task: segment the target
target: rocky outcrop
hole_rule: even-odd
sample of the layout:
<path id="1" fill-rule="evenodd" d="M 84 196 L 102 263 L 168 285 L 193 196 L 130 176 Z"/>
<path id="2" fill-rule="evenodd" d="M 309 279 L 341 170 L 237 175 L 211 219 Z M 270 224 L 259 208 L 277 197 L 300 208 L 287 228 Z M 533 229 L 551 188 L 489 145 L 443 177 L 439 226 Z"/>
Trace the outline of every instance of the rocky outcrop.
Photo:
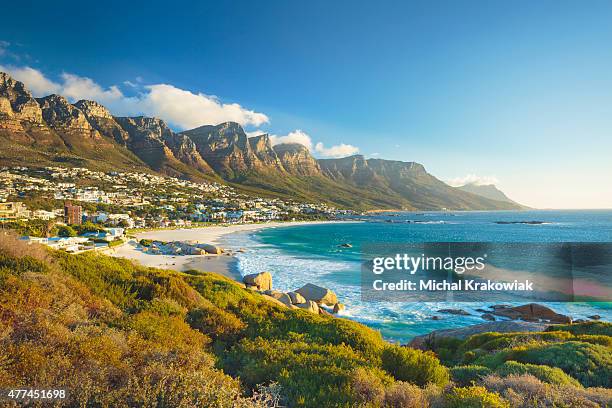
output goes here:
<path id="1" fill-rule="evenodd" d="M 200 154 L 213 169 L 224 177 L 230 179 L 237 179 L 242 175 L 258 167 L 259 160 L 252 150 L 246 134 L 243 129 L 238 123 L 232 122 L 226 122 L 215 126 L 203 126 L 181 133 L 187 136 L 194 142 L 197 149 Z"/>
<path id="2" fill-rule="evenodd" d="M 526 321 L 538 322 L 542 321 L 554 323 L 571 323 L 572 321 L 571 317 L 561 314 L 556 313 L 555 311 L 545 306 L 534 303 L 524 305 L 515 307 L 510 307 L 502 305 L 494 306 L 492 314 L 512 319 L 520 319 Z"/>
<path id="3" fill-rule="evenodd" d="M 455 338 L 463 340 L 475 334 L 490 332 L 508 333 L 509 332 L 534 332 L 545 331 L 550 324 L 518 321 L 496 321 L 450 329 L 437 330 L 425 335 L 418 336 L 412 339 L 408 346 L 414 348 L 425 349 L 437 339 L 444 338 Z"/>
<path id="4" fill-rule="evenodd" d="M 289 295 L 292 304 L 296 304 L 306 303 L 306 299 L 300 294 L 296 292 L 292 291 L 287 293 Z"/>
<path id="5" fill-rule="evenodd" d="M 267 290 L 263 292 L 264 294 L 273 298 L 279 301 L 284 305 L 287 306 L 291 306 L 293 303 L 291 297 L 287 294 L 279 291 L 271 290 Z"/>
<path id="6" fill-rule="evenodd" d="M 338 303 L 337 295 L 332 291 L 326 288 L 322 287 L 309 283 L 299 289 L 295 291 L 304 297 L 308 301 L 313 301 L 319 304 L 333 306 Z"/>
<path id="7" fill-rule="evenodd" d="M 0 115 L 7 115 L 5 116 L 20 121 L 25 121 L 38 124 L 43 124 L 42 112 L 40 106 L 22 82 L 15 80 L 6 73 L 0 72 Z"/>
<path id="8" fill-rule="evenodd" d="M 295 305 L 299 308 L 315 314 L 319 314 L 321 310 L 316 302 L 309 300 L 308 300 L 304 303 L 303 303 Z"/>
<path id="9" fill-rule="evenodd" d="M 438 310 L 438 313 L 443 313 L 447 314 L 460 315 L 468 316 L 471 315 L 470 313 L 462 309 L 442 309 Z"/>
<path id="10" fill-rule="evenodd" d="M 261 291 L 267 291 L 272 289 L 272 275 L 268 272 L 259 272 L 261 273 L 250 274 L 243 277 L 243 282 L 248 286 L 254 287 Z"/>
<path id="11" fill-rule="evenodd" d="M 102 105 L 94 101 L 86 100 L 80 100 L 73 105 L 80 110 L 84 114 L 91 126 L 97 130 L 102 134 L 114 140 L 119 144 L 123 146 L 127 146 L 129 139 L 129 133 L 121 127 L 115 120 L 108 109 Z"/>
<path id="12" fill-rule="evenodd" d="M 40 98 L 36 98 L 42 111 L 42 115 L 44 120 L 48 126 L 56 130 L 70 131 L 75 132 L 80 132 L 87 135 L 91 134 L 95 134 L 94 130 L 83 112 L 78 108 L 67 101 L 64 97 L 55 94 Z"/>
<path id="13" fill-rule="evenodd" d="M 210 166 L 202 157 L 198 151 L 196 145 L 190 138 L 185 135 L 180 134 L 176 134 L 172 132 L 167 132 L 164 136 L 164 141 L 178 160 L 199 171 L 204 174 L 210 174 L 214 173 L 213 169 Z"/>
<path id="14" fill-rule="evenodd" d="M 258 160 L 254 162 L 255 168 L 261 171 L 270 171 L 268 170 L 283 172 L 285 171 L 275 151 L 272 147 L 270 139 L 268 134 L 261 135 L 248 138 L 248 140 L 251 150 Z"/>
<path id="15" fill-rule="evenodd" d="M 303 145 L 296 143 L 287 143 L 285 144 L 279 144 L 274 146 L 273 149 L 285 171 L 293 175 L 306 176 L 316 176 L 321 175 L 321 169 L 318 163 L 310 153 L 310 151 Z"/>

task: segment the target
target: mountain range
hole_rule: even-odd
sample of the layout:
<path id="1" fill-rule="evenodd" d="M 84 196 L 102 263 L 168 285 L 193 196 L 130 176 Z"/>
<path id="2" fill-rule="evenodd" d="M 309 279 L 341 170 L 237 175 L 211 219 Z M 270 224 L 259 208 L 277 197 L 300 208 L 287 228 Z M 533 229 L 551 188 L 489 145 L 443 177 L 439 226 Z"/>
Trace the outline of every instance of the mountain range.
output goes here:
<path id="1" fill-rule="evenodd" d="M 293 143 L 272 145 L 270 137 L 266 134 L 250 138 L 239 124 L 232 122 L 204 126 L 176 133 L 161 119 L 149 117 L 117 117 L 96 101 L 81 100 L 73 104 L 59 94 L 35 99 L 23 83 L 15 80 L 5 73 L 0 73 L 0 165 L 46 166 L 51 165 L 85 167 L 102 171 L 137 171 L 150 172 L 197 181 L 212 180 L 225 182 L 245 192 L 314 202 L 319 201 L 346 208 L 373 209 L 436 210 L 442 209 L 465 210 L 517 209 L 522 207 L 502 194 L 493 194 L 488 190 L 451 187 L 427 172 L 420 163 L 366 158 L 358 155 L 335 159 L 315 159 L 304 145 Z"/>

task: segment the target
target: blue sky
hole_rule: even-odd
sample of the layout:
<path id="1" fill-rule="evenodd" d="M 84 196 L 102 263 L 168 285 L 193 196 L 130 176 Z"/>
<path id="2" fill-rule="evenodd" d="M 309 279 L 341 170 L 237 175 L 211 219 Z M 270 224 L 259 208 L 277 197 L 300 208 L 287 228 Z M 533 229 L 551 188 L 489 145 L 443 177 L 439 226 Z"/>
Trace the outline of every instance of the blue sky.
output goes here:
<path id="1" fill-rule="evenodd" d="M 4 5 L 0 35 L 0 65 L 43 93 L 53 90 L 77 97 L 96 97 L 118 114 L 158 114 L 178 129 L 229 118 L 243 122 L 250 132 L 259 129 L 278 136 L 276 140 L 304 140 L 318 157 L 347 154 L 356 151 L 367 156 L 419 162 L 440 179 L 493 181 L 509 195 L 524 204 L 542 208 L 612 208 L 612 3 L 608 1 L 516 1 L 361 2 L 357 1 L 175 2 L 171 4 L 130 2 L 89 4 L 57 1 L 53 2 L 14 2 Z"/>

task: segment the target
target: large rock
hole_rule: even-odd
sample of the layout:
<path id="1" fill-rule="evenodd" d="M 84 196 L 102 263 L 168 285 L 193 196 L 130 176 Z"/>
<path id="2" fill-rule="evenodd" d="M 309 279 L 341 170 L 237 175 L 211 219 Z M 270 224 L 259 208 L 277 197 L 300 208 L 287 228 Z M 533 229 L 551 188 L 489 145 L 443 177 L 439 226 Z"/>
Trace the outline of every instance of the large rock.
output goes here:
<path id="1" fill-rule="evenodd" d="M 571 317 L 561 314 L 559 314 L 547 307 L 536 303 L 532 303 L 515 307 L 496 307 L 492 313 L 496 315 L 509 318 L 514 320 L 519 319 L 527 321 L 532 321 L 536 322 L 541 321 L 547 321 L 553 323 L 571 323 L 572 321 Z"/>
<path id="2" fill-rule="evenodd" d="M 336 294 L 332 291 L 326 288 L 321 287 L 313 284 L 308 283 L 301 288 L 295 291 L 304 297 L 308 301 L 313 301 L 317 303 L 332 306 L 339 302 L 338 301 Z"/>
<path id="3" fill-rule="evenodd" d="M 268 300 L 280 306 L 288 306 L 284 304 L 277 299 L 271 296 L 264 293 L 261 295 Z"/>
<path id="4" fill-rule="evenodd" d="M 309 300 L 308 299 L 305 303 L 294 305 L 301 309 L 317 314 L 319 314 L 319 307 L 317 303 L 313 301 Z"/>
<path id="5" fill-rule="evenodd" d="M 414 348 L 426 349 L 428 344 L 439 338 L 455 338 L 463 340 L 473 335 L 488 332 L 497 332 L 501 333 L 516 332 L 524 332 L 545 331 L 551 324 L 517 321 L 496 321 L 450 329 L 436 330 L 428 334 L 415 337 L 407 346 Z"/>
<path id="6" fill-rule="evenodd" d="M 293 292 L 289 292 L 286 294 L 290 297 L 292 305 L 293 304 L 299 304 L 306 303 L 306 299 L 300 294 L 292 291 Z"/>
<path id="7" fill-rule="evenodd" d="M 197 247 L 203 249 L 207 253 L 211 254 L 215 254 L 220 255 L 223 251 L 221 248 L 215 245 L 209 244 L 197 244 Z"/>
<path id="8" fill-rule="evenodd" d="M 272 288 L 272 276 L 268 271 L 259 273 L 247 275 L 243 277 L 243 282 L 248 286 L 255 286 L 258 290 L 262 291 L 271 290 Z"/>
<path id="9" fill-rule="evenodd" d="M 452 314 L 457 315 L 470 315 L 470 313 L 462 309 L 442 309 L 438 310 L 438 313 Z"/>
<path id="10" fill-rule="evenodd" d="M 344 310 L 345 308 L 345 306 L 341 303 L 336 303 L 333 308 L 333 313 L 336 314 Z"/>
<path id="11" fill-rule="evenodd" d="M 271 290 L 265 290 L 264 294 L 274 298 L 282 303 L 287 306 L 291 305 L 292 303 L 290 296 L 287 294 L 279 291 Z"/>

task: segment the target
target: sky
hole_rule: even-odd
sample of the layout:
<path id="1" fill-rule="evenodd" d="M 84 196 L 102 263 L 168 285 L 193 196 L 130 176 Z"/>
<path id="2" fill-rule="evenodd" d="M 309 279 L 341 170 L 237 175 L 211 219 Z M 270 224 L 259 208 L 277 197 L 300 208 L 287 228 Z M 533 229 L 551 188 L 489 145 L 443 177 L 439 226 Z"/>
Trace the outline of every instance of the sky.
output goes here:
<path id="1" fill-rule="evenodd" d="M 4 5 L 0 33 L 0 68 L 26 83 L 36 97 L 58 92 L 71 100 L 94 99 L 106 105 L 116 115 L 144 114 L 161 117 L 178 130 L 231 120 L 242 124 L 250 134 L 271 133 L 274 143 L 293 140 L 307 145 L 316 157 L 340 157 L 357 153 L 368 157 L 421 162 L 429 172 L 455 186 L 464 182 L 494 183 L 515 201 L 537 208 L 612 208 L 612 1 L 431 1 L 272 1 L 249 1 L 147 2 L 10 2 Z"/>

